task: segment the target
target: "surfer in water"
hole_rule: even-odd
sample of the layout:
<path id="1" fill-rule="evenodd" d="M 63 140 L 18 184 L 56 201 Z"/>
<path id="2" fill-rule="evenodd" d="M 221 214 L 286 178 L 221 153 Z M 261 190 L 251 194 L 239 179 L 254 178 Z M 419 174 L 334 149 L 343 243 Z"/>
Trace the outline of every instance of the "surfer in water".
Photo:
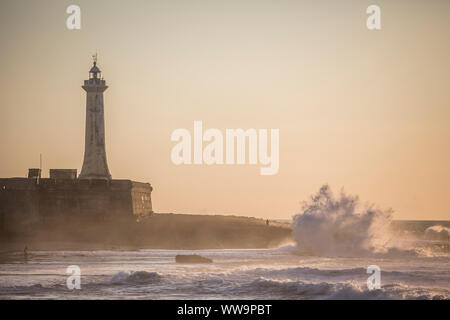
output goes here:
<path id="1" fill-rule="evenodd" d="M 28 248 L 29 247 L 25 246 L 24 251 L 24 256 L 25 262 L 28 258 Z"/>

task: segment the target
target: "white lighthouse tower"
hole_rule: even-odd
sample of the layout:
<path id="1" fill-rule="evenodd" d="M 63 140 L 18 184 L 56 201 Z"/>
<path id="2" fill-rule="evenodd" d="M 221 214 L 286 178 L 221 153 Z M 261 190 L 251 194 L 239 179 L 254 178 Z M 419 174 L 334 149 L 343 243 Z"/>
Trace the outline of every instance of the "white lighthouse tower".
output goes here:
<path id="1" fill-rule="evenodd" d="M 78 179 L 98 179 L 111 180 L 111 175 L 108 168 L 106 156 L 105 143 L 104 114 L 103 92 L 108 88 L 105 81 L 101 76 L 101 72 L 97 65 L 97 56 L 94 55 L 93 67 L 89 70 L 89 80 L 85 80 L 82 88 L 87 92 L 86 107 L 85 149 L 83 165 Z"/>

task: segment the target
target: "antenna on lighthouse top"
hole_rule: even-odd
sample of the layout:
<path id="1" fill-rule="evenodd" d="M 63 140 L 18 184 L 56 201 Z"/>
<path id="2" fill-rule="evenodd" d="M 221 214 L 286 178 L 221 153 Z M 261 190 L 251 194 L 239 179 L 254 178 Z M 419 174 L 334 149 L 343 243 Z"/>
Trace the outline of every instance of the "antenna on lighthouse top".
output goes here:
<path id="1" fill-rule="evenodd" d="M 93 56 L 92 54 L 93 62 L 93 67 L 89 70 L 90 79 L 101 79 L 101 71 L 97 66 L 97 54 L 96 52 Z"/>

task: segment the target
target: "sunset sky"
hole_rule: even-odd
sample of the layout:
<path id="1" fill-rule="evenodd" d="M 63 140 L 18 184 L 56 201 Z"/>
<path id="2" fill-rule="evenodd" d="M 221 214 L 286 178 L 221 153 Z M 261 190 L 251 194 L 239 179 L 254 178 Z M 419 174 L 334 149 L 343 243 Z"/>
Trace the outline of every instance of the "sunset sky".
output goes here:
<path id="1" fill-rule="evenodd" d="M 106 144 L 109 168 L 114 179 L 131 179 L 153 184 L 153 207 L 156 212 L 231 214 L 269 218 L 287 219 L 300 210 L 300 204 L 327 182 L 337 193 L 341 188 L 383 208 L 392 207 L 395 219 L 450 220 L 450 91 L 450 1 L 388 0 L 268 1 L 264 0 L 192 1 L 105 0 L 45 1 L 1 0 L 0 5 L 0 177 L 26 176 L 28 167 L 39 167 L 39 154 L 43 153 L 44 177 L 50 168 L 81 168 L 84 150 L 85 94 L 81 87 L 92 64 L 91 55 L 98 51 L 98 64 L 109 87 L 105 94 Z M 177 165 L 171 163 L 171 133 L 179 127 L 193 131 L 194 120 L 202 120 L 204 128 L 233 129 L 237 128 L 280 129 L 280 167 L 277 176 L 260 176 L 259 165 Z M 381 6 L 382 30 L 370 32 L 366 27 L 366 9 L 371 3 Z M 81 6 L 81 30 L 68 30 L 66 9 L 71 3 Z"/>

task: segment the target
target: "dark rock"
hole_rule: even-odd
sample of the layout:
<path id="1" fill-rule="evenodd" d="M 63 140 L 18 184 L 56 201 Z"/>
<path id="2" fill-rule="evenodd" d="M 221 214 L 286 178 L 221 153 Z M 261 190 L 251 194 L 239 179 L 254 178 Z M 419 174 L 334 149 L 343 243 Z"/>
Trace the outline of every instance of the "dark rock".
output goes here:
<path id="1" fill-rule="evenodd" d="M 191 255 L 178 255 L 175 257 L 176 263 L 212 263 L 213 261 L 214 260 L 195 254 Z"/>

